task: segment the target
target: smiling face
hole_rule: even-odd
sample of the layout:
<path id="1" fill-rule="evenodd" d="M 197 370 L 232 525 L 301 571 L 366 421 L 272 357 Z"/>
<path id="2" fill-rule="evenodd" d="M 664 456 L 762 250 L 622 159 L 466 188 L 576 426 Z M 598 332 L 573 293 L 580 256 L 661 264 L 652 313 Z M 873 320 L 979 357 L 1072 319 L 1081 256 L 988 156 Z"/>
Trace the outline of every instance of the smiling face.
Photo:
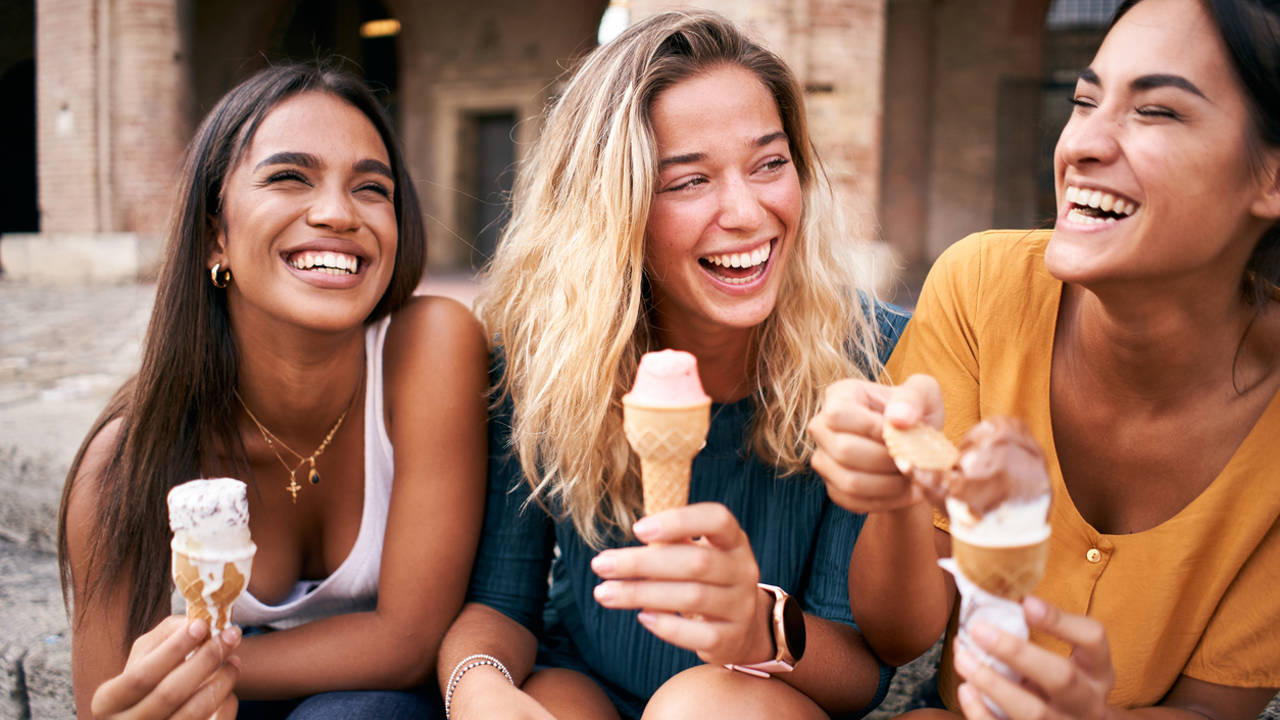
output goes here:
<path id="1" fill-rule="evenodd" d="M 656 140 L 659 170 L 647 226 L 644 256 L 657 316 L 655 324 L 659 332 L 690 337 L 726 329 L 745 330 L 760 325 L 774 308 L 788 255 L 794 244 L 802 213 L 802 192 L 774 97 L 751 71 L 726 64 L 680 82 L 657 95 L 649 111 Z"/>
<path id="2" fill-rule="evenodd" d="M 359 326 L 386 291 L 394 270 L 398 234 L 393 199 L 396 190 L 385 145 L 373 124 L 356 108 L 332 94 L 305 91 L 284 100 L 266 114 L 241 159 L 224 182 L 216 247 L 207 261 L 210 267 L 217 262 L 231 269 L 235 278 L 226 291 L 232 320 L 244 322 L 252 316 L 327 332 Z"/>
<path id="3" fill-rule="evenodd" d="M 1231 69 L 1223 41 L 1199 0 L 1143 0 L 1126 13 L 1107 35 L 1090 67 L 1082 72 L 1073 97 L 1076 106 L 1054 152 L 1059 211 L 1054 236 L 1046 252 L 1046 266 L 1058 279 L 1083 284 L 1189 278 L 1238 284 L 1248 254 L 1270 220 L 1260 217 L 1267 183 L 1249 159 L 1251 123 L 1246 97 Z"/>

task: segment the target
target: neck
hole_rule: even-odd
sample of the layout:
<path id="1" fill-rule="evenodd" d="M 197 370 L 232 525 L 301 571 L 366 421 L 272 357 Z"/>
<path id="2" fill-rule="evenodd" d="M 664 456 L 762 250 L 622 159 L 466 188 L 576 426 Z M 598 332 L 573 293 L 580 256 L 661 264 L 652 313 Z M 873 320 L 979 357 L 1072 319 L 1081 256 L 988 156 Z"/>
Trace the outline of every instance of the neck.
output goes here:
<path id="1" fill-rule="evenodd" d="M 1250 328 L 1256 308 L 1243 301 L 1236 286 L 1218 283 L 1219 292 L 1205 292 L 1204 286 L 1160 288 L 1083 288 L 1066 284 L 1059 319 L 1059 343 L 1072 374 L 1107 396 L 1140 408 L 1158 409 L 1179 403 L 1203 391 L 1216 392 L 1223 388 L 1234 388 L 1237 393 L 1261 383 L 1270 373 L 1276 357 L 1276 312 L 1264 312 Z"/>
<path id="2" fill-rule="evenodd" d="M 753 377 L 752 366 L 755 356 L 756 329 L 738 329 L 717 328 L 702 332 L 655 331 L 660 347 L 687 351 L 697 357 L 699 374 L 705 392 L 717 403 L 730 403 L 741 399 L 751 394 Z"/>
<path id="3" fill-rule="evenodd" d="M 348 408 L 364 377 L 364 334 L 362 326 L 340 334 L 303 333 L 299 331 L 275 333 L 269 338 L 232 322 L 238 357 L 237 389 L 243 401 L 257 418 L 272 432 L 286 439 L 306 440 L 303 445 L 314 442 L 327 431 L 339 414 Z"/>

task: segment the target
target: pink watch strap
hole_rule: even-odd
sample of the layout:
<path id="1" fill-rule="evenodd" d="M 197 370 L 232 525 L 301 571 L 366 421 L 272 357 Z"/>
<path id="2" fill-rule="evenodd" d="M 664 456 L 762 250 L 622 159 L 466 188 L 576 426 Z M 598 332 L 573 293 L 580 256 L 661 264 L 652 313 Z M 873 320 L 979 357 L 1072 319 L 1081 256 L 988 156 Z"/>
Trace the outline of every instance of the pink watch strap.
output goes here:
<path id="1" fill-rule="evenodd" d="M 791 672 L 795 666 L 780 660 L 771 660 L 765 662 L 748 665 L 725 664 L 725 668 L 731 670 L 745 673 L 760 678 L 770 678 L 773 673 Z"/>

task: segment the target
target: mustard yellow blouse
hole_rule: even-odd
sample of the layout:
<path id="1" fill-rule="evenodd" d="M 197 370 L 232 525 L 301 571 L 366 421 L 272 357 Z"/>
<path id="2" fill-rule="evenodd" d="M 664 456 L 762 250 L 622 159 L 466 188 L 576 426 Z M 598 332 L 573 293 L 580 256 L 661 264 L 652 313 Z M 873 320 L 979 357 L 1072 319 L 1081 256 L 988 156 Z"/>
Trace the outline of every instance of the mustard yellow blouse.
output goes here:
<path id="1" fill-rule="evenodd" d="M 1046 576 L 1035 593 L 1070 612 L 1094 617 L 1106 625 L 1117 682 L 1108 700 L 1115 706 L 1138 707 L 1157 704 L 1181 674 L 1209 682 L 1240 687 L 1280 687 L 1280 442 L 1280 395 L 1274 398 L 1219 476 L 1192 502 L 1164 523 L 1145 531 L 1121 536 L 1099 533 L 1081 517 L 1066 490 L 1054 445 L 1049 404 L 1051 350 L 1063 284 L 1047 273 L 1042 258 L 1052 231 L 991 231 L 970 236 L 948 249 L 932 268 L 913 317 L 888 364 L 889 377 L 898 381 L 917 371 L 935 376 L 941 384 L 946 412 L 945 432 L 956 441 L 985 415 L 1010 414 L 1023 418 L 1044 448 L 1053 485 L 1051 545 Z M 949 658 L 951 627 L 938 685 L 947 707 L 958 709 L 955 691 L 959 681 Z M 1032 635 L 1036 643 L 1066 655 L 1068 648 L 1057 639 Z"/>

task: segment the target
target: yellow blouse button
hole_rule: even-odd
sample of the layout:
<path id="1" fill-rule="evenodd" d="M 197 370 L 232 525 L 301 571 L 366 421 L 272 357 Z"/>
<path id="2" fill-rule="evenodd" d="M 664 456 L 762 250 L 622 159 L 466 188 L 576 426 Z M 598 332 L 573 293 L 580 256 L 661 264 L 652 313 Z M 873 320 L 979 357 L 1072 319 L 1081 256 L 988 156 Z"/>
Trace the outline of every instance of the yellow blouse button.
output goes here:
<path id="1" fill-rule="evenodd" d="M 1102 553 L 1096 548 L 1090 548 L 1086 553 L 1086 559 L 1091 563 L 1098 563 L 1102 558 Z"/>

